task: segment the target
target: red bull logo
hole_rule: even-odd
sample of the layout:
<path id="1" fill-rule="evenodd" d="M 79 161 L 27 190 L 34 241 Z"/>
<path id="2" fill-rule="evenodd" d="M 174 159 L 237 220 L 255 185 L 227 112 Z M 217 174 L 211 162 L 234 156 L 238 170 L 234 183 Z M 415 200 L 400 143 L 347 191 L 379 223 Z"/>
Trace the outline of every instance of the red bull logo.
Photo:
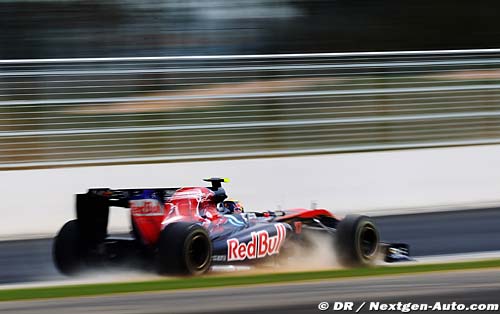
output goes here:
<path id="1" fill-rule="evenodd" d="M 251 240 L 247 243 L 240 243 L 238 239 L 235 238 L 227 240 L 228 252 L 228 261 L 239 261 L 247 259 L 252 259 L 261 258 L 279 253 L 279 250 L 286 236 L 286 228 L 282 223 L 273 225 L 277 231 L 277 235 L 271 236 L 265 230 L 251 233 Z"/>
<path id="2" fill-rule="evenodd" d="M 163 211 L 161 206 L 158 200 L 152 199 L 145 199 L 141 200 L 136 200 L 130 201 L 130 206 L 132 215 L 135 216 L 159 216 L 163 215 Z"/>

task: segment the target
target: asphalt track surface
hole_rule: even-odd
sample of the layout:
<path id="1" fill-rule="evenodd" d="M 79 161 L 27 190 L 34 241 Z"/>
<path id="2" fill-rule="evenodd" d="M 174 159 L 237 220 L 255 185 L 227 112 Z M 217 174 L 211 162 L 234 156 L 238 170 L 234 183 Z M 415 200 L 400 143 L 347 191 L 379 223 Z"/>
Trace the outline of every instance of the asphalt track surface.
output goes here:
<path id="1" fill-rule="evenodd" d="M 434 306 L 435 302 L 463 304 L 467 306 L 474 304 L 500 304 L 500 268 L 491 270 L 452 272 L 426 274 L 348 279 L 278 285 L 265 285 L 242 287 L 219 288 L 147 293 L 139 293 L 105 296 L 13 302 L 0 302 L 0 312 L 21 314 L 110 313 L 144 314 L 163 313 L 311 313 L 322 313 L 318 309 L 319 302 L 354 302 L 354 310 L 366 302 L 360 313 L 370 313 L 370 302 L 392 303 L 423 303 Z M 331 308 L 324 313 L 333 313 Z"/>
<path id="2" fill-rule="evenodd" d="M 500 251 L 500 208 L 491 208 L 462 211 L 458 211 L 378 217 L 375 219 L 381 232 L 382 239 L 386 241 L 410 243 L 412 256 L 428 256 L 444 254 L 496 251 Z M 52 263 L 51 251 L 52 239 L 47 239 L 11 241 L 0 242 L 0 284 L 33 282 L 51 280 L 61 280 L 65 278 L 58 274 Z"/>

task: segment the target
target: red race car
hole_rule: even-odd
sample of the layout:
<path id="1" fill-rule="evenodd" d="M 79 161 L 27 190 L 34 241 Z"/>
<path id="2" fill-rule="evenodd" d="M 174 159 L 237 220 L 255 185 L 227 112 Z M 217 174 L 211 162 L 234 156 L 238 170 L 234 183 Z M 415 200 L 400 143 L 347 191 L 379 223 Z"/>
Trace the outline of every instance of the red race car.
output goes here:
<path id="1" fill-rule="evenodd" d="M 329 235 L 332 239 L 326 249 L 334 250 L 338 260 L 345 267 L 356 267 L 372 265 L 380 254 L 388 262 L 409 260 L 408 245 L 381 243 L 376 224 L 366 216 L 350 215 L 341 220 L 325 209 L 290 209 L 281 211 L 247 212 L 238 201 L 228 199 L 222 184 L 227 179 L 211 178 L 205 180 L 212 184 L 208 187 L 157 188 L 119 189 L 91 189 L 85 194 L 76 194 L 76 219 L 66 223 L 55 238 L 53 252 L 55 266 L 64 274 L 73 275 L 89 267 L 112 264 L 131 264 L 139 267 L 154 268 L 161 274 L 180 275 L 199 275 L 205 273 L 214 265 L 254 265 L 271 261 L 276 265 L 281 265 L 298 253 L 306 256 L 316 233 Z M 110 237 L 107 231 L 109 209 L 113 206 L 130 208 L 132 229 L 130 237 Z"/>

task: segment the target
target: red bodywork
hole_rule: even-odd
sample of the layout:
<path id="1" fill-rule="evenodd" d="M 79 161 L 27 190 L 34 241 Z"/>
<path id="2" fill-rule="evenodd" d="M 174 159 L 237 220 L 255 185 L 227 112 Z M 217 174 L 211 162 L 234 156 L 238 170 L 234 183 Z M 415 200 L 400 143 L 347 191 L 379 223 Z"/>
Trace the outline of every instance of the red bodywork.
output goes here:
<path id="1" fill-rule="evenodd" d="M 215 194 L 212 190 L 204 187 L 187 187 L 177 190 L 163 205 L 157 200 L 131 200 L 130 204 L 132 220 L 141 235 L 141 237 L 146 244 L 155 244 L 158 240 L 161 231 L 167 225 L 173 222 L 182 221 L 187 221 L 208 223 L 219 218 L 219 214 L 216 208 L 216 204 L 213 199 Z"/>
<path id="2" fill-rule="evenodd" d="M 180 221 L 199 222 L 207 229 L 210 224 L 222 225 L 227 219 L 217 211 L 217 204 L 215 200 L 215 193 L 207 187 L 186 187 L 177 190 L 163 205 L 156 199 L 131 200 L 129 205 L 131 209 L 132 220 L 146 245 L 153 245 L 158 241 L 160 233 L 167 224 Z M 305 209 L 291 209 L 286 211 L 286 214 L 276 219 L 276 221 L 281 221 L 296 218 L 312 218 L 320 216 L 333 216 L 330 212 L 324 209 L 317 209 L 313 210 Z"/>
<path id="3" fill-rule="evenodd" d="M 297 208 L 295 209 L 290 209 L 286 210 L 286 215 L 279 217 L 278 221 L 286 220 L 296 218 L 301 218 L 305 219 L 318 217 L 320 216 L 324 216 L 336 218 L 331 212 L 325 209 L 312 209 Z"/>

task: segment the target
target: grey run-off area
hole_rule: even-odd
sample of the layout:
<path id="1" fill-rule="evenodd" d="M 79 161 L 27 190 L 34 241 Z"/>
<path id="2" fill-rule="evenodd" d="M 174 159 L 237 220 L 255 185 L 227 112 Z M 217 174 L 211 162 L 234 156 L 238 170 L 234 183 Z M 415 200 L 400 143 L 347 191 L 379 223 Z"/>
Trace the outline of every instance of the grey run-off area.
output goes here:
<path id="1" fill-rule="evenodd" d="M 265 285 L 245 287 L 236 287 L 118 295 L 48 300 L 11 302 L 0 303 L 0 312 L 5 313 L 27 314 L 92 313 L 137 313 L 143 314 L 166 313 L 318 313 L 319 302 L 351 301 L 358 307 L 364 302 L 368 302 L 360 313 L 369 313 L 369 302 L 395 303 L 400 302 L 425 303 L 433 306 L 435 302 L 448 303 L 459 303 L 467 305 L 480 303 L 497 304 L 500 293 L 500 270 L 494 270 L 451 272 L 426 274 L 334 280 L 309 283 L 296 283 L 280 285 Z"/>

